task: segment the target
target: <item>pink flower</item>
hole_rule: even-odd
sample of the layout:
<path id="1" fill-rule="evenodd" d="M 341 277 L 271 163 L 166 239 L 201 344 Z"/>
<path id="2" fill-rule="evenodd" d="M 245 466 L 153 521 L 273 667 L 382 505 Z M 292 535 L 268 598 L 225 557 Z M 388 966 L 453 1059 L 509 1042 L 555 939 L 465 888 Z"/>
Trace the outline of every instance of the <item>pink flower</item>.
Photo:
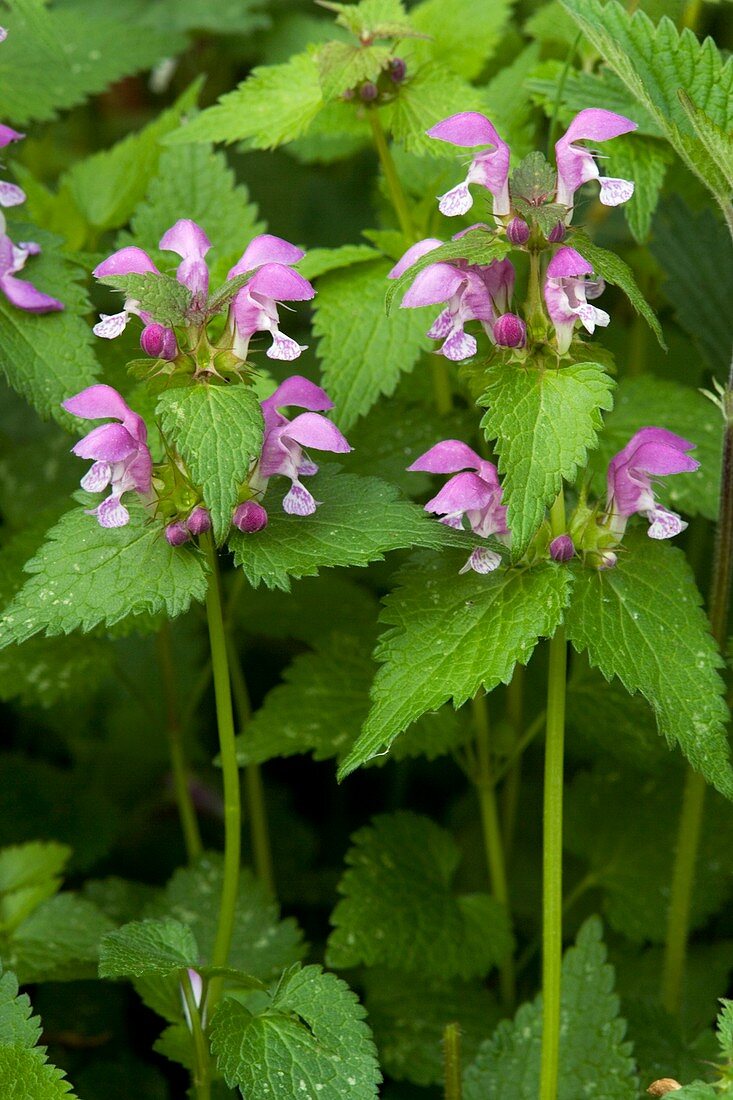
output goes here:
<path id="1" fill-rule="evenodd" d="M 258 331 L 271 332 L 272 344 L 266 353 L 269 358 L 290 361 L 296 359 L 305 348 L 279 330 L 278 302 L 311 300 L 316 293 L 310 282 L 291 267 L 306 255 L 302 250 L 273 235 L 264 234 L 254 238 L 238 262 L 228 273 L 229 280 L 253 270 L 253 278 L 236 295 L 231 306 L 229 326 L 235 354 L 242 360 L 246 359 L 251 338 Z"/>
<path id="2" fill-rule="evenodd" d="M 0 179 L 0 207 L 10 207 L 22 204 L 27 199 L 24 192 L 19 186 Z M 0 148 L 4 148 L 9 144 L 23 139 L 25 135 L 5 125 L 0 125 Z"/>
<path id="3" fill-rule="evenodd" d="M 471 265 L 462 260 L 432 263 L 417 274 L 413 283 L 402 299 L 401 308 L 418 308 L 423 306 L 447 303 L 427 333 L 429 338 L 443 340 L 439 353 L 454 361 L 460 361 L 476 354 L 477 346 L 475 338 L 464 331 L 465 324 L 473 319 L 481 322 L 489 338 L 493 341 L 493 327 L 498 315 L 506 311 L 511 300 L 515 277 L 514 268 L 509 260 L 496 260 L 485 266 Z M 440 240 L 429 238 L 412 246 L 389 273 L 388 278 L 397 278 L 422 257 L 442 244 Z"/>
<path id="4" fill-rule="evenodd" d="M 483 459 L 466 444 L 458 440 L 446 440 L 438 443 L 409 466 L 407 470 L 454 474 L 434 497 L 426 503 L 425 510 L 442 516 L 441 522 L 458 530 L 462 530 L 464 516 L 473 532 L 483 538 L 493 535 L 507 542 L 509 535 L 506 519 L 506 507 L 501 503 L 502 491 L 496 468 L 491 462 Z M 484 574 L 493 571 L 501 564 L 501 556 L 488 548 L 477 547 L 472 552 L 461 573 L 471 570 Z"/>
<path id="5" fill-rule="evenodd" d="M 15 278 L 16 273 L 22 270 L 29 256 L 37 255 L 40 251 L 40 246 L 33 242 L 24 242 L 16 246 L 5 232 L 5 218 L 0 213 L 0 289 L 14 306 L 27 312 L 40 314 L 64 309 L 64 303 L 36 289 L 30 282 Z"/>
<path id="6" fill-rule="evenodd" d="M 149 273 L 160 274 L 159 270 L 144 250 L 134 246 L 128 246 L 117 251 L 93 269 L 93 275 L 98 278 L 115 275 L 145 274 Z M 122 311 L 114 315 L 100 314 L 101 320 L 93 328 L 94 334 L 105 339 L 113 339 L 121 335 L 128 323 L 131 315 L 140 316 L 146 326 L 154 322 L 150 315 L 140 311 L 138 302 L 133 299 L 127 299 Z"/>
<path id="7" fill-rule="evenodd" d="M 473 201 L 468 184 L 476 183 L 486 188 L 493 196 L 493 211 L 496 216 L 505 216 L 510 213 L 509 176 L 510 148 L 500 137 L 490 120 L 478 112 L 465 112 L 451 116 L 437 124 L 427 131 L 428 136 L 462 147 L 492 146 L 487 151 L 476 154 L 471 162 L 465 181 L 440 197 L 439 210 L 447 216 L 463 215 L 472 207 Z"/>
<path id="8" fill-rule="evenodd" d="M 550 318 L 555 326 L 559 353 L 564 354 L 569 348 L 576 322 L 580 321 L 591 334 L 596 326 L 605 327 L 611 322 L 607 313 L 589 304 L 587 299 L 599 296 L 603 291 L 605 285 L 602 280 L 586 281 L 586 275 L 592 274 L 592 266 L 573 248 L 564 246 L 555 253 L 547 268 L 544 296 Z"/>
<path id="9" fill-rule="evenodd" d="M 96 516 L 100 526 L 107 528 L 125 526 L 129 521 L 129 513 L 120 498 L 130 490 L 147 496 L 151 490 L 152 461 L 147 444 L 147 430 L 143 419 L 130 408 L 118 392 L 108 385 L 95 384 L 63 402 L 63 407 L 75 416 L 90 420 L 108 417 L 118 422 L 101 425 L 93 429 L 71 449 L 79 457 L 95 460 L 94 464 L 81 481 L 81 487 L 89 492 L 100 492 L 110 486 L 110 494 L 98 507 L 87 514 Z"/>
<path id="10" fill-rule="evenodd" d="M 636 513 L 643 515 L 650 523 L 648 536 L 655 539 L 671 538 L 684 530 L 687 526 L 680 516 L 657 504 L 651 481 L 653 475 L 667 475 L 693 471 L 699 468 L 699 462 L 686 454 L 695 444 L 663 428 L 646 427 L 639 430 L 628 443 L 610 462 L 607 475 L 607 519 L 612 530 L 619 538 L 623 535 L 628 517 Z"/>
<path id="11" fill-rule="evenodd" d="M 182 259 L 176 273 L 177 280 L 191 291 L 192 296 L 191 309 L 198 310 L 205 308 L 208 296 L 209 274 L 205 258 L 212 245 L 203 229 L 191 219 L 179 219 L 162 237 L 159 243 L 160 250 L 176 252 Z"/>
<path id="12" fill-rule="evenodd" d="M 575 193 L 584 183 L 597 178 L 600 185 L 600 202 L 608 206 L 616 206 L 630 199 L 634 191 L 634 183 L 626 180 L 600 176 L 595 154 L 590 150 L 574 143 L 585 140 L 603 142 L 637 129 L 637 124 L 621 115 L 603 109 L 591 108 L 578 112 L 563 136 L 555 145 L 558 174 L 558 181 L 556 201 L 561 204 L 573 208 Z"/>
<path id="13" fill-rule="evenodd" d="M 310 516 L 316 510 L 318 503 L 300 481 L 301 477 L 316 474 L 319 467 L 307 457 L 302 448 L 307 447 L 344 454 L 352 449 L 336 425 L 317 413 L 333 408 L 333 404 L 324 390 L 303 377 L 295 375 L 284 381 L 269 398 L 261 403 L 265 422 L 265 430 L 261 455 L 249 480 L 250 486 L 255 492 L 263 494 L 270 477 L 281 476 L 289 478 L 293 484 L 282 502 L 285 513 Z M 310 410 L 297 416 L 291 421 L 278 411 L 280 407 L 291 405 Z"/>

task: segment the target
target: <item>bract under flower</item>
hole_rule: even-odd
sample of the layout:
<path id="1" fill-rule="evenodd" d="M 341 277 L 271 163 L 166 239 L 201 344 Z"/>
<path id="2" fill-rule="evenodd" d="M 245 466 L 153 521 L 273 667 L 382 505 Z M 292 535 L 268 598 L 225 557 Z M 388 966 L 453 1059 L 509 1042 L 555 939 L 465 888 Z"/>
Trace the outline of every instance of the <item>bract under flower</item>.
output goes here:
<path id="1" fill-rule="evenodd" d="M 663 428 L 646 427 L 639 430 L 622 450 L 610 462 L 607 475 L 607 521 L 614 534 L 619 538 L 623 535 L 628 517 L 636 513 L 643 515 L 650 523 L 648 536 L 655 539 L 668 539 L 678 534 L 688 526 L 680 516 L 658 504 L 652 486 L 651 477 L 694 471 L 699 468 L 699 462 L 685 453 L 695 448 L 695 444 Z"/>
<path id="2" fill-rule="evenodd" d="M 600 108 L 591 108 L 580 111 L 572 121 L 566 132 L 555 145 L 558 174 L 557 202 L 570 208 L 569 221 L 571 216 L 575 193 L 584 183 L 597 178 L 600 185 L 600 202 L 608 206 L 616 206 L 630 199 L 634 191 L 634 183 L 626 180 L 601 176 L 596 160 L 596 155 L 590 150 L 575 143 L 585 140 L 603 142 L 635 130 L 638 124 L 621 115 Z"/>
<path id="3" fill-rule="evenodd" d="M 604 311 L 589 304 L 587 299 L 596 297 L 602 293 L 605 285 L 602 280 L 589 280 L 585 277 L 592 274 L 592 266 L 573 248 L 564 246 L 554 255 L 547 268 L 544 296 L 549 315 L 556 329 L 558 350 L 561 355 L 569 349 L 576 321 L 581 322 L 588 332 L 594 332 L 596 326 L 605 327 L 610 323 L 610 316 Z"/>
<path id="4" fill-rule="evenodd" d="M 428 136 L 462 147 L 475 148 L 481 146 L 491 146 L 487 151 L 476 154 L 472 160 L 465 181 L 441 196 L 439 202 L 439 210 L 447 216 L 464 215 L 474 203 L 469 190 L 469 184 L 476 183 L 486 188 L 493 196 L 493 211 L 496 216 L 505 216 L 510 213 L 509 180 L 510 148 L 502 139 L 489 119 L 477 112 L 462 112 L 454 115 L 440 122 L 427 131 Z"/>

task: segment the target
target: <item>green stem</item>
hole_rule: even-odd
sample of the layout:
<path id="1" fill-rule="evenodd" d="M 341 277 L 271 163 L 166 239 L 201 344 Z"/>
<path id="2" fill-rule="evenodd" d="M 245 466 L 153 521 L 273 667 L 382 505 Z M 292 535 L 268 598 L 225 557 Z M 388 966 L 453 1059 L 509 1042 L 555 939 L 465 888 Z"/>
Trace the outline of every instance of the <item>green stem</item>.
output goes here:
<path id="1" fill-rule="evenodd" d="M 543 1020 L 541 1066 L 540 1100 L 557 1100 L 559 1064 L 562 944 L 562 838 L 564 739 L 567 664 L 567 647 L 564 627 L 560 625 L 551 641 L 549 651 L 543 824 L 543 897 L 542 964 Z M 551 509 L 552 532 L 555 537 L 565 531 L 565 510 L 562 490 Z"/>
<path id="2" fill-rule="evenodd" d="M 214 967 L 227 967 L 236 913 L 241 855 L 241 804 L 240 781 L 235 742 L 235 733 L 226 638 L 222 610 L 219 572 L 216 552 L 210 532 L 200 538 L 206 554 L 211 574 L 206 599 L 206 609 L 208 622 L 224 793 L 224 820 L 225 832 L 224 871 L 216 936 L 211 961 Z M 222 978 L 212 978 L 209 988 L 208 1002 L 210 1012 L 220 995 Z"/>
<path id="3" fill-rule="evenodd" d="M 480 807 L 484 845 L 490 882 L 493 895 L 510 915 L 509 895 L 503 846 L 498 814 L 494 780 L 491 773 L 490 738 L 488 707 L 485 694 L 481 692 L 472 699 L 472 707 L 476 733 L 477 768 L 475 781 Z M 500 986 L 503 1005 L 509 1011 L 513 1005 L 515 997 L 514 960 L 511 954 L 500 968 Z"/>
<path id="4" fill-rule="evenodd" d="M 665 1008 L 673 1014 L 680 1014 L 683 983 L 690 926 L 690 914 L 695 882 L 695 874 L 706 796 L 706 782 L 699 774 L 688 768 L 678 829 L 675 862 L 672 875 L 660 998 Z M 727 637 L 733 564 L 733 361 L 727 387 L 723 394 L 722 406 L 725 423 L 720 496 L 710 596 L 708 608 L 712 633 L 719 647 L 724 650 Z"/>
<path id="5" fill-rule="evenodd" d="M 696 32 L 702 9 L 702 0 L 688 0 L 688 2 L 682 16 L 681 23 L 681 27 L 690 29 Z"/>
<path id="6" fill-rule="evenodd" d="M 193 863 L 203 854 L 203 846 L 195 810 L 189 787 L 187 770 L 182 740 L 182 725 L 179 713 L 175 671 L 169 623 L 165 622 L 157 637 L 157 649 L 165 696 L 167 717 L 166 726 L 175 796 L 186 849 L 188 863 Z"/>
<path id="7" fill-rule="evenodd" d="M 505 857 L 509 862 L 513 846 L 522 774 L 522 756 L 519 754 L 507 773 L 502 800 L 502 819 Z M 512 731 L 515 749 L 520 742 L 523 718 L 524 667 L 517 665 L 507 690 L 506 703 L 506 716 Z"/>
<path id="8" fill-rule="evenodd" d="M 461 1057 L 460 1028 L 457 1023 L 450 1023 L 445 1026 L 443 1036 L 444 1068 L 444 1094 L 445 1100 L 462 1100 Z"/>
<path id="9" fill-rule="evenodd" d="M 194 1047 L 194 1058 L 195 1066 L 192 1076 L 193 1083 L 195 1090 L 196 1100 L 210 1100 L 211 1094 L 211 1069 L 208 1045 L 204 1036 L 198 1007 L 196 1003 L 190 979 L 188 973 L 184 971 L 181 986 L 190 1018 Z"/>
<path id="10" fill-rule="evenodd" d="M 249 763 L 245 770 L 245 784 L 253 859 L 256 875 L 272 896 L 276 894 L 265 799 L 261 770 L 257 763 Z M 229 638 L 230 666 L 233 692 L 240 731 L 245 732 L 251 716 L 251 705 L 246 682 L 230 633 Z"/>

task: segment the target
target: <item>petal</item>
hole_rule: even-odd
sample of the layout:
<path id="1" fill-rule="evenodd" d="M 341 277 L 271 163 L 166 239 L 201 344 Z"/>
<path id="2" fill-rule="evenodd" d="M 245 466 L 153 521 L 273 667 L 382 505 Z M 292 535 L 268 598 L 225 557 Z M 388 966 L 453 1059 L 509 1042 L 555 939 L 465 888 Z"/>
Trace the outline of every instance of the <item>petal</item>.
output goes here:
<path id="1" fill-rule="evenodd" d="M 288 425 L 283 434 L 303 446 L 338 453 L 346 453 L 352 450 L 347 440 L 336 426 L 331 421 L 315 412 L 307 412 L 299 415 Z"/>
<path id="2" fill-rule="evenodd" d="M 570 278 L 592 273 L 593 269 L 591 264 L 574 249 L 568 246 L 563 246 L 553 256 L 547 268 L 547 276 L 554 279 L 559 278 Z"/>
<path id="3" fill-rule="evenodd" d="M 598 141 L 602 142 L 630 132 L 637 129 L 637 124 L 626 117 L 604 109 L 596 108 L 589 108 L 579 112 L 571 122 L 566 132 L 560 140 L 567 143 L 583 140 Z"/>
<path id="4" fill-rule="evenodd" d="M 459 574 L 464 574 L 471 571 L 484 575 L 493 571 L 501 565 L 501 556 L 496 552 L 484 547 L 476 547 L 471 553 L 465 565 L 459 570 Z"/>
<path id="5" fill-rule="evenodd" d="M 477 350 L 477 344 L 475 338 L 469 334 L 465 333 L 462 329 L 458 329 L 446 340 L 440 349 L 438 349 L 439 353 L 452 361 L 461 361 L 475 355 Z"/>
<path id="6" fill-rule="evenodd" d="M 310 282 L 297 272 L 281 264 L 271 263 L 263 266 L 255 273 L 247 285 L 249 291 L 276 301 L 302 301 L 312 299 L 315 295 L 315 291 Z"/>
<path id="7" fill-rule="evenodd" d="M 610 323 L 610 315 L 606 312 L 588 304 L 579 306 L 577 310 L 577 315 L 588 332 L 593 333 L 596 327 L 607 327 Z"/>
<path id="8" fill-rule="evenodd" d="M 307 349 L 307 346 L 302 346 L 286 335 L 277 330 L 273 334 L 272 344 L 266 351 L 267 358 L 288 362 L 293 361 L 299 357 L 302 351 Z"/>
<path id="9" fill-rule="evenodd" d="M 29 282 L 15 278 L 7 273 L 0 280 L 0 287 L 12 304 L 25 311 L 38 314 L 64 310 L 64 304 L 58 300 L 38 290 Z"/>
<path id="10" fill-rule="evenodd" d="M 99 419 L 109 417 L 124 421 L 130 416 L 134 414 L 120 394 L 111 386 L 104 384 L 96 384 L 88 387 L 79 393 L 67 399 L 62 403 L 62 407 L 73 415 L 85 419 Z"/>
<path id="11" fill-rule="evenodd" d="M 426 238 L 410 247 L 388 274 L 387 278 L 394 279 L 400 276 L 426 254 L 441 246 L 443 242 L 436 238 Z"/>
<path id="12" fill-rule="evenodd" d="M 452 330 L 454 315 L 448 307 L 438 315 L 426 335 L 431 339 L 442 340 L 446 338 Z"/>
<path id="13" fill-rule="evenodd" d="M 171 228 L 166 231 L 160 240 L 159 245 L 161 250 L 175 252 L 185 260 L 202 260 L 211 248 L 211 244 L 204 230 L 195 222 L 190 219 L 179 219 Z"/>
<path id="14" fill-rule="evenodd" d="M 26 201 L 26 194 L 20 187 L 7 181 L 0 181 L 0 206 L 5 207 L 11 207 L 22 204 Z"/>
<path id="15" fill-rule="evenodd" d="M 227 279 L 232 279 L 264 264 L 275 263 L 287 265 L 295 264 L 305 256 L 305 252 L 281 238 L 270 234 L 261 234 L 253 239 L 247 247 L 236 265 L 229 270 Z"/>
<path id="16" fill-rule="evenodd" d="M 106 339 L 113 339 L 118 337 L 125 329 L 130 318 L 130 315 L 127 310 L 124 310 L 115 315 L 110 315 L 100 314 L 101 320 L 91 329 L 96 336 Z"/>
<path id="17" fill-rule="evenodd" d="M 449 217 L 466 214 L 473 204 L 473 199 L 470 193 L 467 182 L 463 182 L 439 197 L 439 208 L 440 212 Z"/>
<path id="18" fill-rule="evenodd" d="M 650 526 L 647 533 L 650 538 L 661 540 L 674 537 L 686 529 L 688 525 L 679 515 L 656 504 L 655 507 L 647 512 L 646 516 L 650 521 Z"/>
<path id="19" fill-rule="evenodd" d="M 437 495 L 426 503 L 425 510 L 439 514 L 449 514 L 458 513 L 485 508 L 490 503 L 495 491 L 492 487 L 486 484 L 478 474 L 469 472 L 455 474 L 442 488 Z"/>
<path id="20" fill-rule="evenodd" d="M 652 475 L 665 475 L 684 472 L 693 472 L 699 468 L 700 462 L 683 452 L 694 449 L 696 445 L 666 429 L 654 427 L 646 427 L 639 430 L 612 462 L 619 461 Z"/>
<path id="21" fill-rule="evenodd" d="M 100 504 L 96 510 L 96 514 L 99 524 L 104 528 L 116 528 L 124 526 L 128 524 L 130 519 L 128 510 L 122 504 L 118 497 L 110 496 Z"/>
<path id="22" fill-rule="evenodd" d="M 25 135 L 5 125 L 0 124 L 0 148 L 4 147 L 13 142 L 24 139 Z"/>
<path id="23" fill-rule="evenodd" d="M 478 471 L 484 461 L 472 448 L 460 440 L 450 439 L 439 442 L 413 462 L 406 470 L 411 471 L 421 471 L 435 473 L 453 473 L 466 469 Z"/>
<path id="24" fill-rule="evenodd" d="M 430 265 L 418 274 L 412 284 L 403 297 L 401 304 L 402 308 L 412 308 L 443 303 L 449 301 L 462 287 L 466 281 L 465 273 L 447 263 L 436 263 Z"/>
<path id="25" fill-rule="evenodd" d="M 95 428 L 74 445 L 72 452 L 78 457 L 103 461 L 112 464 L 120 462 L 135 452 L 138 446 L 137 442 L 120 423 L 108 423 Z"/>
<path id="26" fill-rule="evenodd" d="M 610 207 L 614 207 L 628 201 L 633 195 L 635 188 L 634 182 L 621 179 L 599 176 L 600 190 L 600 200 L 602 204 Z"/>
<path id="27" fill-rule="evenodd" d="M 495 145 L 504 144 L 490 120 L 478 112 L 463 112 L 451 116 L 440 122 L 427 131 L 427 136 L 448 142 L 461 147 L 473 147 L 491 144 Z"/>
<path id="28" fill-rule="evenodd" d="M 274 410 L 281 407 L 295 406 L 315 412 L 330 410 L 334 406 L 325 390 L 303 376 L 294 375 L 282 382 L 270 397 L 261 402 L 263 409 Z"/>
<path id="29" fill-rule="evenodd" d="M 294 515 L 306 516 L 313 514 L 316 510 L 318 504 L 308 490 L 297 482 L 293 482 L 292 486 L 283 500 L 283 508 L 286 513 Z"/>
<path id="30" fill-rule="evenodd" d="M 156 266 L 144 250 L 135 246 L 128 246 L 117 251 L 93 269 L 93 275 L 98 278 L 103 276 L 155 273 L 160 274 Z"/>
<path id="31" fill-rule="evenodd" d="M 84 477 L 80 481 L 81 488 L 89 492 L 100 492 L 107 487 L 111 480 L 112 472 L 110 464 L 106 462 L 96 461 L 92 466 Z"/>

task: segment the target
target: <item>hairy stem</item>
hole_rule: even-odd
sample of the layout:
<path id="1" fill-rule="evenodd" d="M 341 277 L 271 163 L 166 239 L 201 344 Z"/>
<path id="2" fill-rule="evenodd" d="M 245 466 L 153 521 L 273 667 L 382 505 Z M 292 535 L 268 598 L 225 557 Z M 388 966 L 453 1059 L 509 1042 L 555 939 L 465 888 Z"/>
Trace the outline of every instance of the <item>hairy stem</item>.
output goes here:
<path id="1" fill-rule="evenodd" d="M 180 717 L 170 630 L 169 623 L 165 622 L 156 639 L 158 657 L 163 683 L 166 705 L 166 730 L 168 741 L 175 796 L 185 844 L 188 863 L 194 863 L 204 851 L 195 810 L 189 787 L 187 770 L 182 740 L 182 722 Z"/>
<path id="2" fill-rule="evenodd" d="M 246 765 L 245 774 L 246 802 L 249 818 L 250 835 L 255 872 L 256 876 L 265 886 L 273 897 L 276 893 L 264 791 L 260 766 L 254 762 Z M 251 716 L 251 705 L 244 673 L 229 634 L 230 666 L 233 692 L 240 730 L 245 732 Z"/>
<path id="3" fill-rule="evenodd" d="M 477 771 L 475 779 L 480 808 L 484 845 L 490 882 L 493 895 L 500 904 L 510 913 L 508 888 L 504 852 L 498 814 L 494 780 L 491 773 L 490 738 L 488 707 L 485 693 L 481 692 L 471 700 L 476 733 Z M 503 1006 L 509 1011 L 513 1005 L 515 998 L 514 961 L 511 954 L 500 968 L 500 987 Z"/>
<path id="4" fill-rule="evenodd" d="M 211 1066 L 208 1045 L 202 1029 L 201 1020 L 188 973 L 185 972 L 181 982 L 181 986 L 191 1022 L 191 1029 L 193 1038 L 195 1067 L 192 1073 L 192 1079 L 195 1091 L 196 1100 L 210 1100 L 211 1094 Z"/>
<path id="5" fill-rule="evenodd" d="M 222 610 L 219 572 L 216 552 L 211 535 L 207 532 L 201 539 L 207 558 L 211 574 L 206 599 L 206 608 L 209 632 L 218 731 L 224 790 L 224 818 L 225 832 L 224 873 L 215 941 L 211 962 L 215 967 L 227 967 L 236 913 L 241 854 L 241 801 L 240 782 L 235 743 L 235 733 L 226 638 Z M 220 995 L 222 978 L 213 978 L 209 987 L 208 1002 L 211 1010 Z"/>
<path id="6" fill-rule="evenodd" d="M 562 840 L 564 739 L 567 661 L 565 629 L 560 625 L 550 643 L 548 676 L 543 825 L 543 893 L 542 969 L 543 1015 L 540 1100 L 556 1100 L 558 1087 L 560 1026 L 562 945 Z M 552 534 L 556 536 L 565 530 L 565 510 L 562 490 L 551 510 Z"/>
<path id="7" fill-rule="evenodd" d="M 683 984 L 690 927 L 690 916 L 707 785 L 701 775 L 688 768 L 679 823 L 671 886 L 662 975 L 661 998 L 664 1007 L 673 1014 L 680 1014 Z M 710 595 L 708 608 L 713 636 L 722 650 L 726 644 L 733 568 L 733 361 L 728 383 L 723 395 L 724 434 L 721 485 Z"/>
<path id="8" fill-rule="evenodd" d="M 460 1028 L 457 1023 L 449 1023 L 444 1027 L 443 1040 L 444 1064 L 444 1094 L 445 1100 L 462 1100 L 461 1059 Z"/>
<path id="9" fill-rule="evenodd" d="M 509 861 L 513 846 L 522 774 L 522 757 L 520 753 L 508 771 L 502 797 L 502 824 L 505 858 Z M 514 749 L 518 746 L 522 733 L 523 711 L 524 669 L 522 665 L 517 665 L 507 689 L 506 702 L 506 716 L 513 733 Z"/>

